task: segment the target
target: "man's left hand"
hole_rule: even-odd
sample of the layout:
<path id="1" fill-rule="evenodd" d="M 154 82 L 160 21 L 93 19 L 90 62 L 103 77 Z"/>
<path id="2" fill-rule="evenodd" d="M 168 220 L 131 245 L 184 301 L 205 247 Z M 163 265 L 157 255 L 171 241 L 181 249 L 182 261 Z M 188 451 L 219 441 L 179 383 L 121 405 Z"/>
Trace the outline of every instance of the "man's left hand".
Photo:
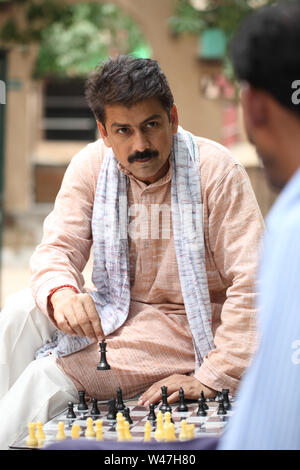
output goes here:
<path id="1" fill-rule="evenodd" d="M 216 396 L 217 392 L 214 390 L 204 385 L 198 380 L 195 377 L 186 375 L 174 374 L 155 383 L 144 392 L 139 399 L 139 405 L 147 406 L 152 403 L 156 403 L 160 401 L 162 397 L 161 390 L 161 386 L 166 386 L 168 393 L 168 403 L 170 404 L 179 400 L 179 392 L 180 386 L 184 391 L 184 396 L 188 399 L 196 400 L 200 397 L 201 391 L 203 391 L 205 398 L 212 398 Z"/>

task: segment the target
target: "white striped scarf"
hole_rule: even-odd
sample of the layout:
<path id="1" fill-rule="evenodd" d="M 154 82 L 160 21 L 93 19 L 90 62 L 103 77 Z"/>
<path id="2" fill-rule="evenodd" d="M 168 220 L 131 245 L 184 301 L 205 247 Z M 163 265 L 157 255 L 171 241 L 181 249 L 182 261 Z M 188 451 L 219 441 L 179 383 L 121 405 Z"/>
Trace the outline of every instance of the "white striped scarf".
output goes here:
<path id="1" fill-rule="evenodd" d="M 211 308 L 207 280 L 205 260 L 204 231 L 198 146 L 193 135 L 179 127 L 177 134 L 173 138 L 171 155 L 172 163 L 171 208 L 174 240 L 181 287 L 186 312 L 192 334 L 195 353 L 195 370 L 199 367 L 210 350 L 214 348 L 211 324 Z M 127 318 L 130 306 L 130 285 L 128 227 L 128 214 L 127 191 L 129 178 L 118 169 L 118 163 L 111 149 L 107 149 L 99 175 L 97 184 L 92 221 L 94 260 L 92 279 L 97 290 L 90 293 L 95 303 L 105 337 L 123 325 Z M 72 337 L 58 330 L 53 343 L 49 344 L 38 352 L 37 357 L 51 352 L 57 356 L 65 356 L 84 348 L 93 342 L 89 338 Z"/>

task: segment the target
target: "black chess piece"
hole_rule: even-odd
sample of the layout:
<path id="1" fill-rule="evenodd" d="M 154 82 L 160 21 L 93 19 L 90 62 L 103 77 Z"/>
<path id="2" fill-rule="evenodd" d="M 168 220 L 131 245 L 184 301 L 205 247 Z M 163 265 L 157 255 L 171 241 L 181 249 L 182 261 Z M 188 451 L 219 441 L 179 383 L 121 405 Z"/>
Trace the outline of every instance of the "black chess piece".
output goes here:
<path id="1" fill-rule="evenodd" d="M 218 392 L 215 398 L 215 401 L 218 402 L 219 402 L 223 400 L 223 397 L 222 392 Z"/>
<path id="2" fill-rule="evenodd" d="M 73 402 L 68 402 L 68 411 L 66 417 L 68 419 L 75 419 L 76 417 L 76 415 L 74 411 L 74 406 Z"/>
<path id="3" fill-rule="evenodd" d="M 207 416 L 207 413 L 204 406 L 205 402 L 204 403 L 202 398 L 200 398 L 196 401 L 198 401 L 198 405 L 197 416 L 201 416 L 203 417 Z"/>
<path id="4" fill-rule="evenodd" d="M 89 410 L 85 400 L 85 390 L 80 390 L 79 392 L 78 390 L 79 399 L 78 410 L 83 411 Z"/>
<path id="5" fill-rule="evenodd" d="M 209 409 L 209 406 L 207 405 L 203 390 L 202 390 L 200 394 L 200 399 L 202 400 L 204 409 L 207 410 Z"/>
<path id="6" fill-rule="evenodd" d="M 222 391 L 224 406 L 225 410 L 228 411 L 232 409 L 232 407 L 229 398 L 229 389 L 222 389 Z"/>
<path id="7" fill-rule="evenodd" d="M 217 412 L 217 415 L 226 415 L 227 413 L 226 409 L 224 407 L 224 403 L 225 402 L 221 401 L 220 400 Z"/>
<path id="8" fill-rule="evenodd" d="M 125 409 L 123 411 L 123 416 L 125 417 L 126 421 L 130 422 L 128 423 L 130 424 L 134 423 L 133 422 L 131 418 L 130 413 L 129 407 L 125 407 Z"/>
<path id="9" fill-rule="evenodd" d="M 112 399 L 108 401 L 108 411 L 107 420 L 111 421 L 112 420 L 116 420 L 117 411 L 116 406 L 116 400 L 117 399 L 113 398 Z"/>
<path id="10" fill-rule="evenodd" d="M 149 407 L 150 411 L 148 416 L 147 419 L 149 421 L 154 422 L 152 423 L 156 422 L 155 408 L 155 404 L 150 404 Z"/>
<path id="11" fill-rule="evenodd" d="M 168 403 L 167 398 L 168 397 L 167 392 L 167 388 L 166 386 L 162 386 L 161 388 L 162 394 L 162 404 L 159 409 L 164 413 L 168 411 L 168 412 L 172 412 L 172 408 L 171 407 Z"/>
<path id="12" fill-rule="evenodd" d="M 186 412 L 188 411 L 188 407 L 185 402 L 184 395 L 184 391 L 182 387 L 180 387 L 179 392 L 179 403 L 178 412 Z"/>
<path id="13" fill-rule="evenodd" d="M 97 370 L 109 370 L 110 368 L 110 366 L 107 361 L 106 356 L 106 344 L 105 340 L 103 340 L 99 343 L 100 349 L 100 361 L 97 366 Z"/>
<path id="14" fill-rule="evenodd" d="M 100 411 L 98 407 L 97 400 L 96 398 L 92 398 L 92 404 L 91 415 L 100 415 Z"/>
<path id="15" fill-rule="evenodd" d="M 116 407 L 117 411 L 123 411 L 125 409 L 125 405 L 123 401 L 122 392 L 121 388 L 119 386 L 117 389 L 117 402 Z"/>

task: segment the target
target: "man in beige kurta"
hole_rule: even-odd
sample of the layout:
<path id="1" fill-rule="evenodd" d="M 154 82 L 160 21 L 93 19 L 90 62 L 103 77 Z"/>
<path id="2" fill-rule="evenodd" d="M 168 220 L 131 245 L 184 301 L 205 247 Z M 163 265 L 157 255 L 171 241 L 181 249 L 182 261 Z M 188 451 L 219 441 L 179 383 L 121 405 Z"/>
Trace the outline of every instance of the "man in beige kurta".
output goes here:
<path id="1" fill-rule="evenodd" d="M 198 398 L 202 389 L 207 397 L 227 387 L 234 394 L 255 349 L 256 340 L 255 279 L 263 220 L 247 175 L 244 169 L 223 146 L 204 138 L 197 138 L 204 224 L 205 266 L 212 312 L 211 326 L 215 345 L 196 371 L 192 334 L 186 313 L 181 288 L 174 244 L 171 217 L 154 218 L 152 208 L 163 208 L 163 214 L 168 214 L 167 208 L 171 205 L 172 164 L 170 157 L 172 138 L 178 130 L 178 113 L 171 96 L 169 109 L 157 96 L 157 85 L 154 81 L 153 94 L 129 104 L 116 101 L 103 106 L 104 115 L 97 118 L 101 138 L 85 147 L 72 160 L 67 170 L 53 210 L 45 220 L 43 238 L 31 259 L 31 289 L 36 307 L 22 331 L 18 333 L 18 340 L 34 349 L 33 345 L 50 341 L 54 328 L 73 334 L 86 335 L 94 340 L 93 344 L 82 350 L 64 357 L 48 357 L 31 362 L 18 379 L 19 369 L 11 380 L 7 378 L 8 390 L 0 402 L 0 412 L 4 414 L 14 396 L 19 396 L 20 390 L 25 394 L 32 381 L 36 397 L 44 402 L 27 408 L 26 420 L 31 421 L 41 419 L 41 413 L 49 419 L 80 389 L 86 390 L 88 396 L 105 399 L 115 396 L 116 388 L 121 387 L 125 398 L 141 394 L 140 403 L 146 405 L 161 399 L 161 385 L 167 385 L 170 403 L 177 399 L 179 387 L 183 387 L 187 398 Z M 128 203 L 130 218 L 128 229 L 130 267 L 130 305 L 128 317 L 122 326 L 107 336 L 107 359 L 112 369 L 98 372 L 96 368 L 99 358 L 99 339 L 104 338 L 101 324 L 90 295 L 85 287 L 82 273 L 89 258 L 93 242 L 91 225 L 97 182 L 107 147 L 111 147 L 118 162 L 118 169 L 128 176 Z M 6 319 L 3 326 L 13 338 L 17 331 L 11 315 L 3 315 Z M 23 354 L 15 347 L 5 349 L 8 363 Z M 124 72 L 128 59 L 120 59 L 118 81 L 123 72 L 125 83 L 128 74 Z M 144 66 L 157 69 L 155 62 L 139 60 L 132 65 Z M 22 323 L 22 308 L 18 313 L 18 325 Z M 9 372 L 12 368 L 3 364 L 3 371 Z M 104 100 L 109 95 L 111 81 L 108 90 L 103 95 Z M 147 151 L 156 151 L 150 158 Z M 0 434 L 0 444 L 6 440 Z M 31 340 L 27 329 L 35 340 Z"/>
<path id="2" fill-rule="evenodd" d="M 257 255 L 263 223 L 248 177 L 244 169 L 223 146 L 199 137 L 200 167 L 204 215 L 206 266 L 212 309 L 212 324 L 215 346 L 195 375 L 202 383 L 215 390 L 229 389 L 234 393 L 255 347 L 256 335 L 256 326 L 254 281 L 257 263 Z M 191 334 L 186 316 L 182 297 L 172 233 L 169 238 L 162 239 L 162 226 L 159 239 L 135 239 L 130 242 L 131 302 L 129 317 L 125 325 L 107 338 L 107 359 L 111 366 L 111 371 L 98 372 L 94 369 L 99 361 L 99 346 L 96 342 L 84 350 L 58 360 L 58 364 L 74 381 L 77 387 L 86 389 L 89 395 L 101 398 L 110 398 L 120 383 L 126 396 L 142 392 L 151 384 L 173 373 L 183 374 L 194 372 L 194 355 Z M 91 232 L 91 221 L 94 196 L 98 177 L 105 150 L 105 143 L 101 139 L 86 147 L 74 157 L 67 171 L 53 211 L 45 221 L 43 239 L 31 260 L 33 294 L 40 310 L 47 315 L 51 315 L 47 303 L 49 293 L 55 286 L 71 284 L 84 293 L 84 280 L 81 274 L 89 258 L 92 245 Z M 153 184 L 147 185 L 137 179 L 119 165 L 129 177 L 129 206 L 136 204 L 170 204 L 170 197 L 172 170 L 171 165 L 165 176 Z"/>

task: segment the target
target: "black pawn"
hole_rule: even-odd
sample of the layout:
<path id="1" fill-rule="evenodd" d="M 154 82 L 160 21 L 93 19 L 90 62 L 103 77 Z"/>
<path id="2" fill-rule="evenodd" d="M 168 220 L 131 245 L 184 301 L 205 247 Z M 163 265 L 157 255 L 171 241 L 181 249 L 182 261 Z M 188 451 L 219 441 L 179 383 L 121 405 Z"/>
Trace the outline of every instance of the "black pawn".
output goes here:
<path id="1" fill-rule="evenodd" d="M 130 424 L 134 423 L 133 422 L 130 416 L 130 411 L 128 407 L 126 407 L 123 411 L 123 416 L 125 417 L 126 421 L 130 422 L 128 423 Z"/>
<path id="2" fill-rule="evenodd" d="M 110 366 L 107 361 L 106 356 L 106 344 L 105 340 L 102 340 L 100 344 L 99 342 L 100 350 L 100 361 L 97 366 L 97 370 L 109 370 L 110 368 Z"/>
<path id="3" fill-rule="evenodd" d="M 112 420 L 116 420 L 117 411 L 116 406 L 116 402 L 115 398 L 112 398 L 108 403 L 108 411 L 107 420 L 111 421 Z"/>
<path id="4" fill-rule="evenodd" d="M 207 416 L 207 413 L 205 409 L 203 400 L 200 397 L 198 400 L 198 405 L 197 416 L 201 416 L 203 417 Z"/>
<path id="5" fill-rule="evenodd" d="M 179 401 L 180 401 L 178 409 L 179 412 L 187 412 L 188 410 L 188 408 L 185 402 L 184 397 L 184 391 L 181 386 L 181 388 L 179 390 Z"/>
<path id="6" fill-rule="evenodd" d="M 202 392 L 201 390 L 200 399 L 202 400 L 204 409 L 207 410 L 209 409 L 208 404 L 207 406 L 206 400 L 204 394 L 203 390 Z"/>
<path id="7" fill-rule="evenodd" d="M 68 402 L 68 411 L 66 417 L 68 419 L 75 419 L 76 417 L 76 415 L 74 411 L 74 406 L 73 402 Z"/>
<path id="8" fill-rule="evenodd" d="M 117 402 L 116 409 L 119 411 L 123 411 L 125 409 L 125 405 L 123 401 L 122 392 L 121 388 L 119 387 L 118 386 L 117 393 Z"/>
<path id="9" fill-rule="evenodd" d="M 98 407 L 97 400 L 96 398 L 92 398 L 92 404 L 91 415 L 100 415 L 100 412 Z"/>
<path id="10" fill-rule="evenodd" d="M 167 398 L 168 397 L 167 392 L 167 388 L 166 386 L 162 386 L 161 388 L 162 394 L 162 404 L 159 409 L 163 412 L 162 413 L 168 412 L 172 412 L 172 408 L 171 407 L 168 403 Z"/>
<path id="11" fill-rule="evenodd" d="M 79 399 L 78 410 L 83 411 L 89 410 L 85 400 L 85 392 L 84 390 L 80 390 L 79 392 L 78 390 Z"/>
<path id="12" fill-rule="evenodd" d="M 225 410 L 230 411 L 232 407 L 229 398 L 229 389 L 222 389 L 222 391 L 224 406 Z"/>
<path id="13" fill-rule="evenodd" d="M 224 407 L 224 403 L 225 402 L 221 401 L 220 400 L 217 412 L 217 415 L 226 415 L 227 413 L 226 409 Z"/>
<path id="14" fill-rule="evenodd" d="M 156 420 L 155 409 L 155 404 L 150 404 L 149 406 L 150 412 L 147 418 L 147 420 L 153 422 L 153 424 Z"/>

